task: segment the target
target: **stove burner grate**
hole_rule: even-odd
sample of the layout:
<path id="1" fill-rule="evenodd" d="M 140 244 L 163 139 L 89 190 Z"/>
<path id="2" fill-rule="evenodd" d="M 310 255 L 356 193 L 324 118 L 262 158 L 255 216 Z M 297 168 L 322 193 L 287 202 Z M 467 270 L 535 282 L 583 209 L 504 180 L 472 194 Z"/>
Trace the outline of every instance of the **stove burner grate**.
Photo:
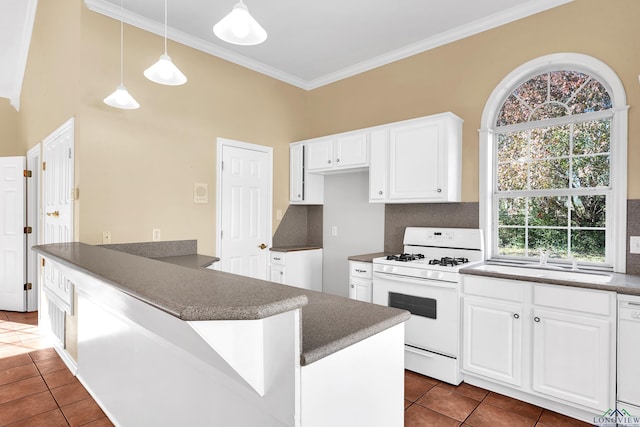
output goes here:
<path id="1" fill-rule="evenodd" d="M 388 260 L 398 261 L 405 262 L 413 261 L 417 260 L 422 259 L 425 257 L 423 254 L 416 254 L 402 253 L 404 254 L 393 255 L 389 255 L 385 258 Z"/>
<path id="2" fill-rule="evenodd" d="M 429 265 L 449 266 L 453 267 L 458 265 L 467 263 L 469 262 L 468 258 L 460 257 L 453 258 L 451 257 L 441 257 L 443 258 L 429 260 Z"/>

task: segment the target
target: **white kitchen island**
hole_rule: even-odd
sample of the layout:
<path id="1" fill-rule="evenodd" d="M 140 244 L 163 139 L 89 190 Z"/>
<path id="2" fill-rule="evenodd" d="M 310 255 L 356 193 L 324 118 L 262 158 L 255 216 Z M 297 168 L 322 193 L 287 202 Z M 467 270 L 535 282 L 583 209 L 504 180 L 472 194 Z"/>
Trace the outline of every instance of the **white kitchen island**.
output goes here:
<path id="1" fill-rule="evenodd" d="M 75 285 L 78 298 L 78 347 L 77 376 L 112 421 L 119 426 L 385 426 L 403 426 L 404 322 L 410 315 L 406 312 L 226 273 L 183 267 L 81 243 L 41 245 L 34 250 L 58 267 Z"/>

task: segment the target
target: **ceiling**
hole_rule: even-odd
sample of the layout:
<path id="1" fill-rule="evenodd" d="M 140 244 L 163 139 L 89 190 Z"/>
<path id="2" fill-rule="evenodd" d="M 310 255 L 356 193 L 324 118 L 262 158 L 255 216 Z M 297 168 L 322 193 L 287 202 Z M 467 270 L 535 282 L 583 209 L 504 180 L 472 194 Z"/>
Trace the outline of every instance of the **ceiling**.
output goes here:
<path id="1" fill-rule="evenodd" d="M 258 46 L 235 46 L 217 39 L 212 32 L 213 25 L 230 11 L 237 0 L 168 0 L 168 38 L 180 43 L 227 60 L 307 90 L 313 89 L 374 68 L 572 1 L 568 0 L 318 0 L 244 0 L 251 14 L 267 31 L 268 39 Z M 21 84 L 26 56 L 20 49 L 27 51 L 32 26 L 36 0 L 1 0 L 0 8 L 0 96 L 15 99 L 16 85 Z M 164 4 L 162 0 L 123 0 L 124 12 L 120 8 L 120 0 L 83 0 L 89 9 L 159 35 L 164 35 Z M 5 64 L 15 65 L 13 70 L 6 69 Z"/>

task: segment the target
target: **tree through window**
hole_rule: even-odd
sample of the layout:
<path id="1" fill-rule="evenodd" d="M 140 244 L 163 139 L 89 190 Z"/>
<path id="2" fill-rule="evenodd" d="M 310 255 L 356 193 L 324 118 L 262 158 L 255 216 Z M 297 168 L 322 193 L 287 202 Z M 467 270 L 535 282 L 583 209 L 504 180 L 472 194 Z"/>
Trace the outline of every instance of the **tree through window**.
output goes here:
<path id="1" fill-rule="evenodd" d="M 519 85 L 505 100 L 498 114 L 495 126 L 494 152 L 495 160 L 493 201 L 494 207 L 494 228 L 497 232 L 497 255 L 505 257 L 537 257 L 545 250 L 558 258 L 575 258 L 582 262 L 602 264 L 606 258 L 606 245 L 607 205 L 612 192 L 610 179 L 612 102 L 610 95 L 599 81 L 584 73 L 568 70 L 541 73 Z"/>

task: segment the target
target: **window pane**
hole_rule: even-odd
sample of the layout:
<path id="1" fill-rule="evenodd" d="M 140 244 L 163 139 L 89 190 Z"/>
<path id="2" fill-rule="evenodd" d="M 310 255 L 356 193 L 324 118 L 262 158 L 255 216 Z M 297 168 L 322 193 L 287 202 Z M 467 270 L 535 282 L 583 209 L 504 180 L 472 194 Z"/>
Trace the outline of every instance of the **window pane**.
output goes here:
<path id="1" fill-rule="evenodd" d="M 497 156 L 498 162 L 505 162 L 522 160 L 528 158 L 528 131 L 516 132 L 504 134 L 497 134 L 498 147 Z"/>
<path id="2" fill-rule="evenodd" d="M 590 77 L 586 75 L 575 71 L 558 71 L 550 73 L 550 100 L 567 104 L 573 95 Z"/>
<path id="3" fill-rule="evenodd" d="M 547 189 L 568 188 L 569 184 L 569 159 L 554 159 L 556 160 L 551 160 L 532 162 L 530 165 L 530 187 L 532 190 L 537 189 Z"/>
<path id="4" fill-rule="evenodd" d="M 499 225 L 518 225 L 522 226 L 526 225 L 525 220 L 525 198 L 503 198 L 499 199 L 499 217 L 498 215 Z"/>
<path id="5" fill-rule="evenodd" d="M 538 256 L 543 251 L 549 251 L 551 257 L 567 258 L 568 254 L 568 244 L 567 229 L 530 229 L 528 237 L 528 247 L 530 256 Z"/>
<path id="6" fill-rule="evenodd" d="M 574 124 L 573 141 L 573 155 L 589 154 L 606 153 L 610 151 L 610 119 L 605 119 L 601 120 Z"/>
<path id="7" fill-rule="evenodd" d="M 586 227 L 590 228 L 601 227 L 606 227 L 606 197 L 603 195 L 596 195 L 592 196 L 572 196 L 571 217 L 571 225 L 575 227 Z"/>
<path id="8" fill-rule="evenodd" d="M 602 84 L 595 80 L 591 80 L 585 85 L 582 88 L 570 102 L 569 107 L 573 114 L 578 114 L 608 109 L 612 107 L 611 100 L 608 93 Z"/>
<path id="9" fill-rule="evenodd" d="M 531 131 L 531 157 L 535 159 L 541 159 L 565 156 L 569 156 L 570 140 L 570 133 L 569 126 L 560 126 L 535 129 Z"/>
<path id="10" fill-rule="evenodd" d="M 497 176 L 498 191 L 519 190 L 526 189 L 527 181 L 527 168 L 526 163 L 505 163 L 498 165 L 498 178 Z"/>
<path id="11" fill-rule="evenodd" d="M 529 226 L 545 226 L 549 227 L 554 226 L 568 226 L 568 214 L 567 197 L 538 197 L 529 199 Z"/>
<path id="12" fill-rule="evenodd" d="M 508 97 L 499 113 L 496 123 L 497 126 L 502 126 L 512 124 L 527 122 L 531 111 L 528 107 L 519 100 L 512 94 Z"/>
<path id="13" fill-rule="evenodd" d="M 592 156 L 575 158 L 573 162 L 573 170 L 572 183 L 574 188 L 584 188 L 609 187 L 609 155 L 601 155 L 599 156 Z"/>
<path id="14" fill-rule="evenodd" d="M 500 255 L 513 256 L 525 256 L 525 228 L 503 228 L 499 227 L 498 232 L 498 252 Z"/>
<path id="15" fill-rule="evenodd" d="M 530 117 L 530 121 L 542 120 L 547 119 L 566 116 L 570 115 L 568 108 L 561 104 L 555 103 L 547 103 L 540 106 L 534 110 Z"/>
<path id="16" fill-rule="evenodd" d="M 572 255 L 579 260 L 591 262 L 605 262 L 605 230 L 572 230 L 571 242 L 572 246 Z"/>
<path id="17" fill-rule="evenodd" d="M 548 72 L 537 76 L 520 85 L 513 93 L 532 109 L 542 104 L 547 100 L 548 86 Z"/>

